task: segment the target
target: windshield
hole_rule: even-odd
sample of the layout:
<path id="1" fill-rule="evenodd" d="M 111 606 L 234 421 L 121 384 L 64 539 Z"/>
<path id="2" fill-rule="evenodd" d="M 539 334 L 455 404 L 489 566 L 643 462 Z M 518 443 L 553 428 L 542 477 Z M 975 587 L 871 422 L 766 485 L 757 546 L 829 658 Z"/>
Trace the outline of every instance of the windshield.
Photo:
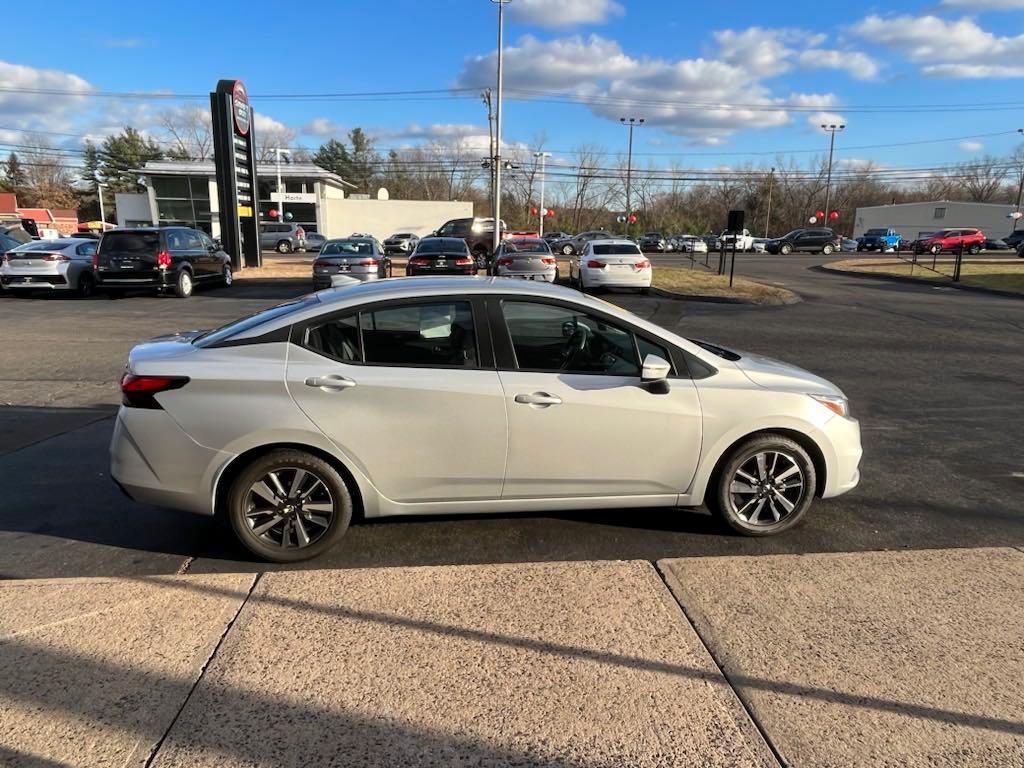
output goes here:
<path id="1" fill-rule="evenodd" d="M 341 256 L 356 255 L 372 255 L 374 251 L 372 243 L 368 241 L 328 241 L 322 248 L 320 252 L 320 256 L 324 256 L 337 255 Z"/>
<path id="2" fill-rule="evenodd" d="M 791 231 L 779 239 L 787 239 L 794 238 L 804 231 L 801 229 Z"/>
<path id="3" fill-rule="evenodd" d="M 628 244 L 598 244 L 593 246 L 593 251 L 595 255 L 642 255 L 637 246 Z"/>
<path id="4" fill-rule="evenodd" d="M 531 253 L 538 253 L 549 254 L 550 250 L 546 242 L 542 240 L 515 240 L 506 242 L 508 252 Z"/>
<path id="5" fill-rule="evenodd" d="M 28 251 L 49 251 L 63 249 L 75 243 L 77 241 L 64 239 L 65 240 L 35 241 L 21 245 L 16 250 L 23 252 Z"/>
<path id="6" fill-rule="evenodd" d="M 320 300 L 314 293 L 298 300 L 282 304 L 260 311 L 211 331 L 205 333 L 195 338 L 192 343 L 201 348 L 217 344 L 236 335 L 246 332 L 263 324 L 309 307 L 318 304 Z"/>

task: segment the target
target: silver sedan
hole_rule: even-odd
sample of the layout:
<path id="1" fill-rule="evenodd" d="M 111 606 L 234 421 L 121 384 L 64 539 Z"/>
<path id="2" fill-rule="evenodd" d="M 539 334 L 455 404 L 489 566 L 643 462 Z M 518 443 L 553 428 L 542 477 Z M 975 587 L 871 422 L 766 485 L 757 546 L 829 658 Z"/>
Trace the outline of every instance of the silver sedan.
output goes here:
<path id="1" fill-rule="evenodd" d="M 98 241 L 90 238 L 61 238 L 63 239 L 33 241 L 9 250 L 4 254 L 0 268 L 0 283 L 6 289 L 14 291 L 28 291 L 41 289 L 59 291 L 73 291 L 83 298 L 92 295 L 96 284 L 93 272 L 93 257 L 97 250 Z"/>
<path id="2" fill-rule="evenodd" d="M 501 277 L 510 277 L 554 283 L 558 276 L 557 261 L 547 242 L 539 238 L 514 238 L 505 241 L 499 246 L 494 262 L 494 275 Z"/>
<path id="3" fill-rule="evenodd" d="M 323 244 L 313 265 L 313 284 L 315 289 L 326 288 L 352 282 L 348 278 L 364 281 L 375 280 L 385 276 L 386 257 L 378 241 L 374 238 L 367 236 L 355 236 L 348 238 L 328 240 Z"/>
<path id="4" fill-rule="evenodd" d="M 626 311 L 560 286 L 476 276 L 376 281 L 322 292 L 256 314 L 211 332 L 175 334 L 133 348 L 121 384 L 123 398 L 111 444 L 111 477 L 139 502 L 226 517 L 243 545 L 260 557 L 283 563 L 313 557 L 339 542 L 356 512 L 367 518 L 406 515 L 709 506 L 737 531 L 754 536 L 780 533 L 797 523 L 816 499 L 849 492 L 859 482 L 860 432 L 842 392 L 830 382 L 785 363 L 683 338 Z"/>

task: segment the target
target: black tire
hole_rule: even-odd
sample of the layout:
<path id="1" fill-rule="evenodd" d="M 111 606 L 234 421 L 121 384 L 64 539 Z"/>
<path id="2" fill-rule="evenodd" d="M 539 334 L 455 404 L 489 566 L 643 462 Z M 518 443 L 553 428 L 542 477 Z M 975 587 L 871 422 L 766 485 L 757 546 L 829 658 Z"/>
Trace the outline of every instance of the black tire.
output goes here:
<path id="1" fill-rule="evenodd" d="M 224 286 L 227 287 L 231 286 L 233 282 L 233 274 L 232 269 L 230 264 L 225 264 L 223 270 L 221 278 Z"/>
<path id="2" fill-rule="evenodd" d="M 568 256 L 575 255 L 575 251 L 574 247 L 570 244 L 566 244 L 562 246 L 561 251 L 562 255 Z"/>
<path id="3" fill-rule="evenodd" d="M 858 245 L 856 249 L 856 252 L 862 252 L 864 251 L 864 247 Z"/>
<path id="4" fill-rule="evenodd" d="M 291 243 L 287 240 L 282 240 L 277 243 L 276 248 L 277 252 L 283 254 L 287 254 L 292 252 L 293 250 Z"/>
<path id="5" fill-rule="evenodd" d="M 976 245 L 972 245 L 968 250 L 969 255 L 977 255 L 981 250 L 980 246 Z"/>
<path id="6" fill-rule="evenodd" d="M 352 496 L 347 484 L 335 468 L 321 458 L 300 450 L 281 449 L 257 458 L 242 470 L 232 482 L 227 498 L 227 517 L 235 535 L 243 546 L 258 557 L 272 562 L 287 563 L 310 559 L 318 556 L 338 543 L 347 530 L 352 518 Z M 253 533 L 255 529 L 272 521 L 253 514 L 254 506 L 251 502 L 253 485 L 273 472 L 294 477 L 294 470 L 302 470 L 320 480 L 327 492 L 321 504 L 330 504 L 332 508 L 329 525 L 307 545 L 298 546 L 298 524 L 293 520 L 300 518 L 301 527 L 308 533 L 316 527 L 302 510 L 286 513 L 283 520 L 266 531 L 266 535 Z M 273 541 L 278 535 L 277 527 L 283 524 L 288 526 L 281 532 L 285 545 Z M 287 546 L 288 540 L 296 540 L 296 546 Z"/>
<path id="7" fill-rule="evenodd" d="M 790 255 L 792 252 L 792 246 L 788 244 L 781 244 L 779 251 L 781 255 Z"/>
<path id="8" fill-rule="evenodd" d="M 191 273 L 185 269 L 181 269 L 177 274 L 174 289 L 175 296 L 179 298 L 187 298 L 192 295 L 194 288 L 194 283 Z"/>
<path id="9" fill-rule="evenodd" d="M 941 246 L 937 245 L 933 245 L 929 250 L 929 252 L 933 255 L 937 255 L 941 253 Z"/>
<path id="10" fill-rule="evenodd" d="M 754 437 L 740 444 L 721 464 L 707 490 L 706 501 L 708 508 L 734 530 L 746 536 L 770 536 L 786 530 L 797 524 L 812 504 L 817 488 L 817 480 L 814 465 L 806 451 L 792 439 L 779 434 L 770 433 Z M 777 494 L 769 492 L 761 502 L 758 495 L 732 490 L 734 480 L 741 485 L 748 485 L 736 477 L 748 462 L 756 462 L 756 457 L 761 453 L 784 455 L 798 470 L 802 484 L 799 496 L 786 490 L 787 503 L 794 505 L 791 511 L 784 510 L 777 522 L 767 522 L 782 505 L 775 506 Z M 749 501 L 753 503 L 752 510 L 758 511 L 758 518 L 753 522 L 740 514 L 740 501 L 746 506 Z"/>

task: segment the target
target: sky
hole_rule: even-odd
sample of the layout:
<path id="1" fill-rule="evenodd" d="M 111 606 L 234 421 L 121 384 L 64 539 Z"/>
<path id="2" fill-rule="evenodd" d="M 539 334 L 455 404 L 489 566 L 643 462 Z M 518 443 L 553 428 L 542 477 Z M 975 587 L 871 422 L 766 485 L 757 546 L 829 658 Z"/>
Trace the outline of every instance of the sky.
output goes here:
<path id="1" fill-rule="evenodd" d="M 967 161 L 986 154 L 1005 156 L 1017 145 L 1024 122 L 1024 0 L 889 0 L 885 3 L 736 0 L 512 0 L 506 5 L 504 141 L 552 151 L 556 162 L 569 162 L 570 149 L 587 142 L 612 153 L 625 152 L 626 134 L 619 117 L 644 117 L 634 139 L 634 164 L 699 168 L 775 165 L 779 154 L 806 162 L 828 148 L 821 122 L 847 125 L 836 141 L 836 162 L 850 166 L 869 161 L 885 167 L 928 167 Z M 44 24 L 31 4 L 17 3 L 4 11 L 6 34 L 0 53 L 0 153 L 24 140 L 24 130 L 44 131 L 57 146 L 80 147 L 85 136 L 99 139 L 127 124 L 156 133 L 158 113 L 187 105 L 208 106 L 207 94 L 221 77 L 245 80 L 257 118 L 256 129 L 285 125 L 297 131 L 295 145 L 313 148 L 360 125 L 382 149 L 435 142 L 487 147 L 487 114 L 478 93 L 495 82 L 497 5 L 487 0 L 309 0 L 299 3 L 252 3 L 245 13 L 238 2 L 150 2 L 51 0 Z M 175 98 L 138 98 L 124 94 L 141 92 Z M 337 96 L 399 91 L 406 95 Z"/>

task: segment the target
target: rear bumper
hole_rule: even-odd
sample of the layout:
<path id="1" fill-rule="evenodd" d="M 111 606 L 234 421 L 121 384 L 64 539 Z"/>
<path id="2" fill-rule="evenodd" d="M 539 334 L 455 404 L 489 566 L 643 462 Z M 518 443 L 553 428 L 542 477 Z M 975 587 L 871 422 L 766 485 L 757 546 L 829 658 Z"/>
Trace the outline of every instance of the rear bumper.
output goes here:
<path id="1" fill-rule="evenodd" d="M 6 275 L 0 275 L 0 283 L 5 289 L 18 290 L 46 289 L 55 290 L 69 290 L 71 287 L 64 275 Z"/>
<path id="2" fill-rule="evenodd" d="M 496 272 L 496 276 L 501 277 L 516 278 L 551 283 L 555 283 L 556 273 L 554 270 L 542 272 L 515 272 L 499 267 Z"/>
<path id="3" fill-rule="evenodd" d="M 122 277 L 114 273 L 105 273 L 101 271 L 96 272 L 97 287 L 112 288 L 169 288 L 175 286 L 176 272 L 161 270 L 153 275 L 137 277 Z"/>
<path id="4" fill-rule="evenodd" d="M 190 438 L 165 411 L 122 407 L 118 413 L 110 445 L 111 478 L 132 499 L 143 503 L 209 515 L 214 514 L 213 493 L 214 478 L 233 456 L 201 446 Z"/>
<path id="5" fill-rule="evenodd" d="M 621 287 L 644 288 L 651 286 L 653 271 L 649 269 L 640 271 L 630 270 L 615 271 L 607 270 L 595 270 L 583 269 L 582 274 L 583 282 L 586 287 Z"/>
<path id="6" fill-rule="evenodd" d="M 474 266 L 467 267 L 436 269 L 438 268 L 407 267 L 406 272 L 407 276 L 424 275 L 476 275 L 478 271 L 478 267 Z"/>

